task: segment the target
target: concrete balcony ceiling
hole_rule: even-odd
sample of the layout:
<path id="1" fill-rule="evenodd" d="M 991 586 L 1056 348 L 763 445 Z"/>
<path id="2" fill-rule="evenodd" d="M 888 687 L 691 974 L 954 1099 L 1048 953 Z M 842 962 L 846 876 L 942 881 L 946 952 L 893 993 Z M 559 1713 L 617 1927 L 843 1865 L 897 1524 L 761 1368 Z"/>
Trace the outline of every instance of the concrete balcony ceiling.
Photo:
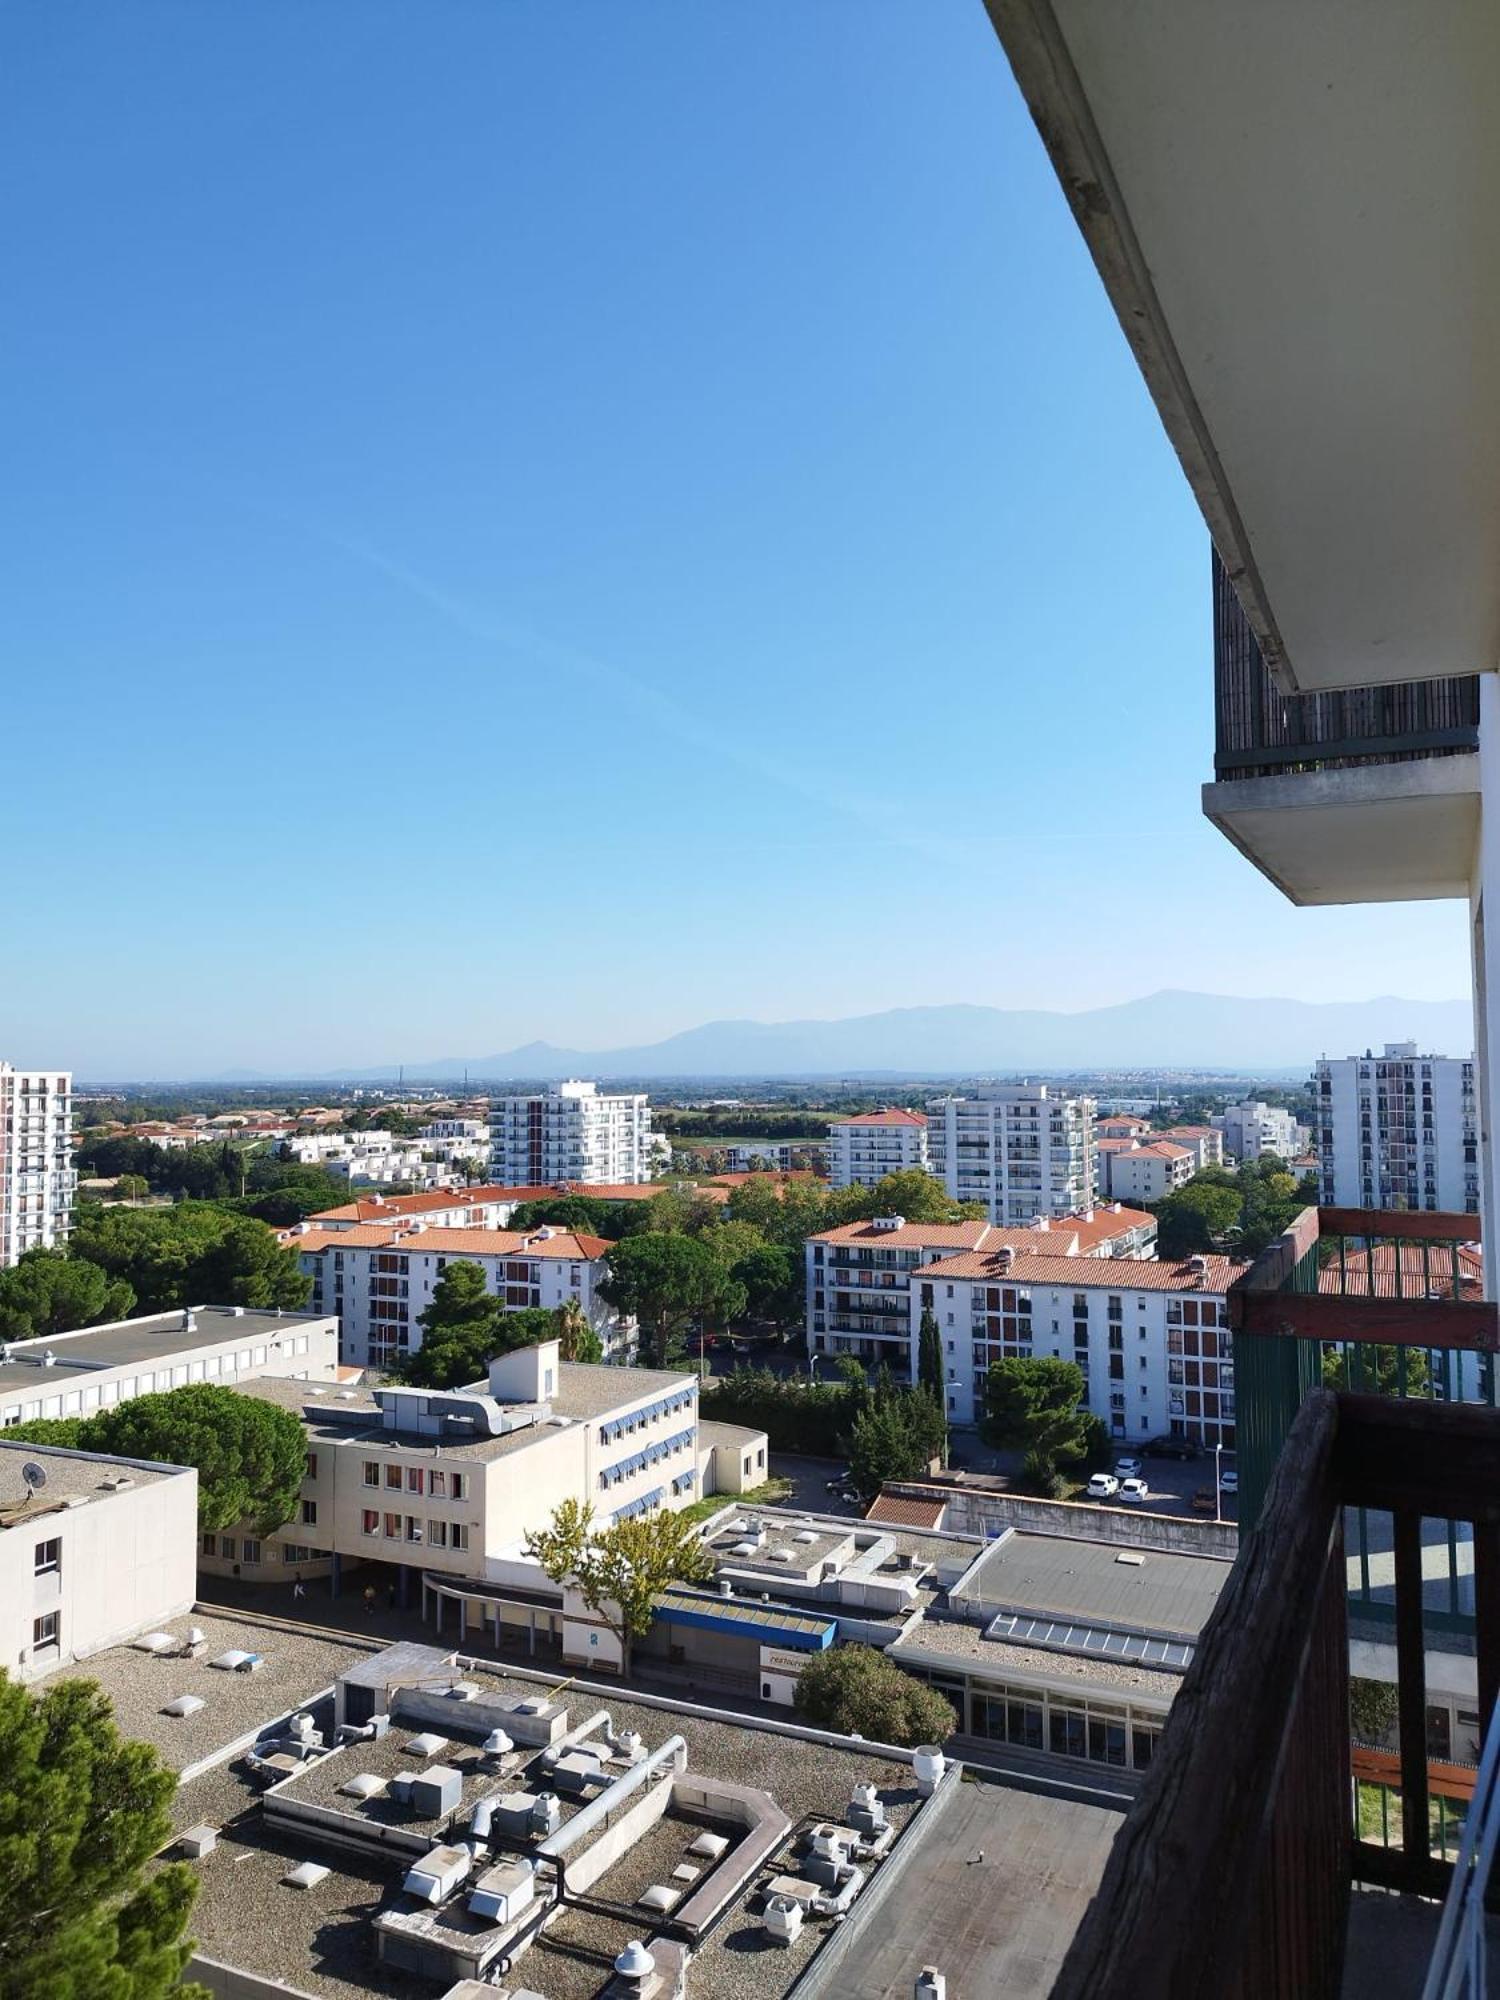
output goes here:
<path id="1" fill-rule="evenodd" d="M 1495 0 L 1275 0 L 1257 7 L 1207 0 L 989 0 L 985 3 L 1272 672 L 1287 693 L 1473 673 L 1500 665 L 1500 234 L 1493 207 L 1500 176 L 1500 123 L 1493 100 L 1500 69 L 1500 7 Z"/>

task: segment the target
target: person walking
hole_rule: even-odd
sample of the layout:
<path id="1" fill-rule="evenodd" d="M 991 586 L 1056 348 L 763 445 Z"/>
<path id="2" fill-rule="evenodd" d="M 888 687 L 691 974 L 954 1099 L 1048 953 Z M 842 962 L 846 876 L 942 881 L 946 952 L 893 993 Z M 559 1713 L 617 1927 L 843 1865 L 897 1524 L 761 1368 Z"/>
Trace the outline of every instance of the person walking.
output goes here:
<path id="1" fill-rule="evenodd" d="M 363 1593 L 364 1608 L 367 1617 L 374 1614 L 376 1600 L 376 1593 L 373 1585 L 367 1585 Z"/>
<path id="2" fill-rule="evenodd" d="M 299 1570 L 294 1577 L 293 1595 L 294 1601 L 305 1598 L 306 1593 L 303 1580 Z"/>

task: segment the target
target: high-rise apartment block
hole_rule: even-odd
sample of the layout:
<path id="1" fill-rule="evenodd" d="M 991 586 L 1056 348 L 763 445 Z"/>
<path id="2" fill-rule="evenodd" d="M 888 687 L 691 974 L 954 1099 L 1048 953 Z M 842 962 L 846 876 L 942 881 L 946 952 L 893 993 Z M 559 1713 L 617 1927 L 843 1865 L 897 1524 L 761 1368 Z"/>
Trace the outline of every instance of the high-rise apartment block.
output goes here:
<path id="1" fill-rule="evenodd" d="M 71 1144 L 73 1107 L 71 1074 L 52 1071 L 21 1071 L 0 1060 L 0 1269 L 12 1265 L 27 1251 L 66 1243 L 77 1179 Z"/>
<path id="2" fill-rule="evenodd" d="M 980 1202 L 995 1224 L 1023 1224 L 1039 1216 L 1060 1216 L 1088 1209 L 1094 1198 L 1096 1170 L 1093 1099 L 1057 1093 L 1047 1085 L 1014 1084 L 988 1087 L 969 1097 L 950 1096 L 929 1102 L 927 1135 L 930 1169 L 955 1200 Z"/>
<path id="3" fill-rule="evenodd" d="M 650 1178 L 652 1145 L 648 1096 L 644 1094 L 601 1095 L 595 1082 L 573 1079 L 539 1092 L 498 1097 L 490 1103 L 491 1177 L 501 1185 L 642 1183 Z"/>
<path id="4" fill-rule="evenodd" d="M 898 1108 L 890 1108 L 834 1122 L 830 1128 L 830 1183 L 837 1189 L 856 1185 L 874 1187 L 889 1174 L 900 1171 L 928 1169 L 927 1118 L 921 1114 Z"/>
<path id="5" fill-rule="evenodd" d="M 1312 1080 L 1319 1120 L 1315 1133 L 1320 1171 L 1320 1200 L 1329 1206 L 1479 1213 L 1480 1174 L 1473 1060 L 1419 1054 L 1415 1042 L 1387 1043 L 1383 1055 L 1318 1060 Z"/>

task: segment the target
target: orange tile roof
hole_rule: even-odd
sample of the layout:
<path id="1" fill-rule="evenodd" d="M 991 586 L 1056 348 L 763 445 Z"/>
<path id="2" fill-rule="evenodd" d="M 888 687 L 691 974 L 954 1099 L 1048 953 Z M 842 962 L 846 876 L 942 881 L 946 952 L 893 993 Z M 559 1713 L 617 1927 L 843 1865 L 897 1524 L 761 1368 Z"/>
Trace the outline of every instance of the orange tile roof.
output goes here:
<path id="1" fill-rule="evenodd" d="M 1131 1150 L 1138 1155 L 1167 1159 L 1191 1157 L 1190 1149 L 1171 1141 L 1161 1140 L 1137 1146 Z"/>
<path id="2" fill-rule="evenodd" d="M 903 1222 L 900 1228 L 880 1228 L 868 1219 L 834 1227 L 814 1235 L 808 1240 L 827 1243 L 866 1243 L 888 1247 L 975 1249 L 993 1232 L 993 1225 L 979 1219 L 949 1223 Z"/>
<path id="3" fill-rule="evenodd" d="M 519 1203 L 558 1197 L 560 1189 L 546 1186 L 503 1187 L 490 1185 L 435 1190 L 412 1194 L 361 1198 L 347 1204 L 317 1213 L 309 1219 L 314 1222 L 331 1221 L 375 1222 L 501 1202 Z"/>
<path id="4" fill-rule="evenodd" d="M 1335 1259 L 1319 1271 L 1319 1292 L 1341 1293 L 1355 1299 L 1361 1297 L 1423 1299 L 1432 1294 L 1451 1299 L 1453 1292 L 1453 1259 L 1449 1244 L 1435 1243 L 1430 1246 L 1427 1269 L 1424 1274 L 1421 1241 L 1412 1241 L 1401 1246 L 1399 1290 L 1394 1243 L 1377 1244 L 1374 1249 L 1374 1285 L 1371 1289 L 1369 1253 L 1361 1249 L 1346 1252 L 1342 1265 Z M 1483 1258 L 1479 1244 L 1457 1245 L 1460 1297 L 1465 1300 L 1483 1298 Z"/>
<path id="5" fill-rule="evenodd" d="M 1236 1276 L 1248 1268 L 1248 1263 L 1217 1255 L 1207 1256 L 1203 1272 L 1192 1269 L 1192 1260 L 1170 1262 L 1099 1259 L 1017 1253 L 1003 1269 L 997 1254 L 989 1249 L 953 1256 L 922 1267 L 918 1275 L 923 1281 L 964 1279 L 1032 1286 L 1049 1284 L 1076 1289 L 1106 1289 L 1116 1291 L 1198 1291 L 1222 1295 Z"/>
<path id="6" fill-rule="evenodd" d="M 861 1114 L 834 1121 L 835 1126 L 925 1127 L 928 1121 L 925 1115 L 896 1108 L 891 1108 L 868 1114 Z"/>
<path id="7" fill-rule="evenodd" d="M 281 1232 L 284 1244 L 300 1253 L 318 1254 L 329 1249 L 392 1249 L 459 1256 L 481 1255 L 591 1261 L 607 1254 L 613 1246 L 607 1239 L 588 1233 L 556 1230 L 546 1238 L 536 1230 L 525 1232 L 496 1228 L 421 1228 L 363 1225 L 344 1229 Z"/>

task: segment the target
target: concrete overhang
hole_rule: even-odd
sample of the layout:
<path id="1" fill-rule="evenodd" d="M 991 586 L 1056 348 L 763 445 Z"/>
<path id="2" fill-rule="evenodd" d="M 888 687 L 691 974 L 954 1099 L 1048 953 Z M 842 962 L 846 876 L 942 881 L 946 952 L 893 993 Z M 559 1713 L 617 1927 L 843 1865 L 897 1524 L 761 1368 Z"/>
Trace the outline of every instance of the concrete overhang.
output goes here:
<path id="1" fill-rule="evenodd" d="M 1479 833 L 1479 759 L 1475 752 L 1455 756 L 1206 784 L 1201 795 L 1206 816 L 1296 905 L 1318 905 L 1468 897 Z"/>
<path id="2" fill-rule="evenodd" d="M 1500 175 L 1500 123 L 1492 102 L 1500 69 L 1500 5 L 1490 0 L 1335 0 L 1245 7 L 1240 0 L 985 0 L 988 10 L 1272 673 L 1287 693 L 1480 672 L 1500 664 L 1500 233 L 1493 206 Z"/>

